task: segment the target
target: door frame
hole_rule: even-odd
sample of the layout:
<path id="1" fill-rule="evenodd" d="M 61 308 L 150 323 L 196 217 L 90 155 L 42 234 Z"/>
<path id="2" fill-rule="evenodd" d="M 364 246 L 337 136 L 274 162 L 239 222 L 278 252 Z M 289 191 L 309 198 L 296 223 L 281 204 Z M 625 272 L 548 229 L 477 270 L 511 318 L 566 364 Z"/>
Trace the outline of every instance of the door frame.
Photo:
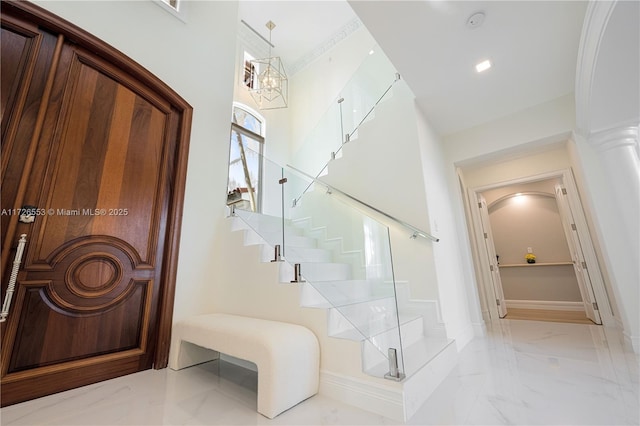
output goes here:
<path id="1" fill-rule="evenodd" d="M 486 256 L 487 262 L 480 262 L 480 268 L 483 272 L 483 276 L 490 284 L 487 295 L 492 295 L 485 301 L 491 306 L 495 306 L 495 312 L 497 312 L 497 318 L 504 318 L 507 314 L 507 310 L 499 269 L 492 232 L 489 220 L 488 207 L 486 201 L 481 193 L 476 193 L 471 197 L 475 202 L 473 203 L 478 205 L 478 209 L 472 209 L 477 213 L 479 220 L 479 227 L 476 228 L 475 237 L 479 242 L 483 251 Z M 495 305 L 492 303 L 495 299 Z"/>
<path id="2" fill-rule="evenodd" d="M 577 235 L 577 232 L 572 229 L 575 227 L 575 220 L 573 212 L 568 202 L 566 185 L 557 184 L 554 186 L 555 192 L 555 197 L 562 223 L 563 228 L 573 263 L 576 276 L 584 307 L 587 317 L 597 324 L 602 324 L 601 316 L 599 311 L 596 307 L 595 298 L 590 276 L 591 272 L 586 266 L 580 240 Z"/>
<path id="3" fill-rule="evenodd" d="M 614 317 L 600 266 L 596 256 L 594 241 L 589 230 L 581 201 L 578 192 L 572 170 L 568 168 L 555 171 L 518 178 L 481 186 L 468 188 L 466 195 L 469 203 L 468 218 L 469 224 L 473 231 L 471 235 L 471 242 L 477 255 L 473 257 L 477 268 L 481 272 L 478 276 L 477 284 L 481 294 L 489 295 L 494 294 L 493 284 L 489 267 L 491 259 L 485 246 L 479 209 L 474 207 L 477 203 L 478 196 L 484 191 L 519 184 L 524 184 L 551 179 L 559 179 L 567 191 L 568 202 L 574 217 L 577 235 L 583 249 L 586 264 L 589 271 L 593 271 L 591 282 L 596 302 L 598 306 L 603 326 L 616 327 L 616 322 Z M 490 320 L 500 319 L 497 305 L 491 302 L 491 297 L 486 297 L 480 300 L 482 310 L 488 312 Z"/>

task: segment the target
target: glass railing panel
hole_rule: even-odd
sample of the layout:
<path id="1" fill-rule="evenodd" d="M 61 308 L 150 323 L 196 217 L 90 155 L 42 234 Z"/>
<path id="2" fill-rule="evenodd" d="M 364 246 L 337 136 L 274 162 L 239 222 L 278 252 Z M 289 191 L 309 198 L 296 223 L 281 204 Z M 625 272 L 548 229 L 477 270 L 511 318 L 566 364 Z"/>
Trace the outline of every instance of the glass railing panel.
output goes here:
<path id="1" fill-rule="evenodd" d="M 396 71 L 391 62 L 384 54 L 379 46 L 374 46 L 371 51 L 339 94 L 339 99 L 344 99 L 342 103 L 342 121 L 345 134 L 349 134 L 352 140 L 358 136 L 354 133 L 363 122 L 375 116 L 375 106 L 381 101 L 383 97 L 392 95 L 388 90 L 396 79 Z"/>
<path id="2" fill-rule="evenodd" d="M 253 211 L 248 203 L 238 202 L 230 204 L 234 214 L 259 236 L 260 242 L 273 247 L 280 246 L 281 258 L 301 274 L 300 280 L 313 287 L 324 299 L 333 311 L 334 337 L 364 341 L 363 365 L 367 373 L 381 377 L 389 370 L 389 349 L 393 348 L 400 372 L 404 371 L 403 355 L 388 228 L 328 191 L 322 185 L 287 167 L 282 167 L 247 148 L 246 154 L 260 158 L 261 172 L 262 212 Z"/>
<path id="3" fill-rule="evenodd" d="M 397 80 L 397 75 L 394 67 L 378 46 L 374 46 L 369 54 L 330 105 L 314 127 L 305 137 L 299 148 L 295 152 L 292 158 L 291 164 L 303 171 L 316 177 L 326 174 L 327 163 L 332 159 L 332 152 L 336 158 L 340 158 L 343 145 L 348 139 L 352 140 L 358 137 L 358 128 L 366 121 L 375 116 L 375 108 L 384 98 L 392 95 L 391 87 Z"/>
<path id="4" fill-rule="evenodd" d="M 341 330 L 335 337 L 353 338 L 357 335 L 376 351 L 376 355 L 367 357 L 367 364 L 380 364 L 371 359 L 385 359 L 388 363 L 388 350 L 393 347 L 397 352 L 398 364 L 403 368 L 402 349 L 389 232 L 386 226 L 370 217 L 336 194 L 331 194 L 323 185 L 285 167 L 286 184 L 284 189 L 285 209 L 284 216 L 306 236 L 313 240 L 313 246 L 298 245 L 293 240 L 285 241 L 286 262 L 299 265 L 302 278 L 318 292 L 343 318 Z M 318 251 L 324 251 L 324 255 L 318 257 Z"/>
<path id="5" fill-rule="evenodd" d="M 338 150 L 342 143 L 343 133 L 343 129 L 341 125 L 341 107 L 335 100 L 324 113 L 314 128 L 309 131 L 304 137 L 304 141 L 296 151 L 292 159 L 292 163 L 297 165 L 302 169 L 314 174 L 314 176 L 320 176 L 325 174 L 326 170 L 325 166 L 331 158 L 331 152 Z"/>
<path id="6" fill-rule="evenodd" d="M 277 245 L 283 248 L 285 235 L 282 200 L 283 185 L 280 183 L 283 176 L 283 168 L 248 147 L 244 147 L 244 157 L 258 165 L 253 168 L 260 171 L 259 175 L 250 177 L 257 183 L 256 188 L 255 203 L 250 201 L 252 197 L 245 191 L 237 191 L 235 197 L 228 196 L 227 203 L 233 215 L 241 218 L 246 225 L 254 231 L 268 244 L 273 247 Z"/>

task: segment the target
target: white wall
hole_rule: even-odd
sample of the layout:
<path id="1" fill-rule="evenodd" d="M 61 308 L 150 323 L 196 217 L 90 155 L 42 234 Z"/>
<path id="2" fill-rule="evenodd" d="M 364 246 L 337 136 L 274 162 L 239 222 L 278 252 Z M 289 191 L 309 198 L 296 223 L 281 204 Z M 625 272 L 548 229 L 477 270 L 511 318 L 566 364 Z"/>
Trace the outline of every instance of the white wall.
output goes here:
<path id="1" fill-rule="evenodd" d="M 546 146 L 545 151 L 524 152 L 516 156 L 509 156 L 503 159 L 486 162 L 480 162 L 462 167 L 466 183 L 469 188 L 479 188 L 491 186 L 525 177 L 540 175 L 546 173 L 558 171 L 571 167 L 571 163 L 566 146 L 566 142 L 560 142 Z M 490 202 L 488 198 L 486 202 Z"/>
<path id="2" fill-rule="evenodd" d="M 461 200 L 453 195 L 457 193 L 459 186 L 455 170 L 445 157 L 442 141 L 420 110 L 416 110 L 422 176 L 426 191 L 428 216 L 430 221 L 430 228 L 441 239 L 433 247 L 440 302 L 448 336 L 455 339 L 459 350 L 473 337 L 474 327 L 481 327 L 482 321 L 473 274 L 473 266 L 468 250 L 465 246 L 466 231 Z"/>
<path id="3" fill-rule="evenodd" d="M 194 109 L 192 127 L 174 310 L 174 320 L 211 310 L 212 301 L 204 296 L 214 274 L 210 259 L 220 254 L 212 251 L 212 240 L 216 234 L 215 222 L 224 215 L 228 153 L 230 109 L 232 98 L 237 16 L 237 2 L 185 2 L 187 21 L 183 22 L 151 1 L 85 1 L 81 2 L 35 1 L 41 6 L 77 25 L 125 53 L 160 78 L 185 99 Z"/>
<path id="4" fill-rule="evenodd" d="M 573 96 L 569 94 L 482 125 L 449 135 L 444 138 L 444 147 L 448 160 L 459 165 L 464 165 L 465 161 L 493 160 L 502 159 L 509 155 L 520 151 L 535 152 L 536 148 L 543 150 L 548 143 L 566 139 L 575 127 L 575 108 Z"/>

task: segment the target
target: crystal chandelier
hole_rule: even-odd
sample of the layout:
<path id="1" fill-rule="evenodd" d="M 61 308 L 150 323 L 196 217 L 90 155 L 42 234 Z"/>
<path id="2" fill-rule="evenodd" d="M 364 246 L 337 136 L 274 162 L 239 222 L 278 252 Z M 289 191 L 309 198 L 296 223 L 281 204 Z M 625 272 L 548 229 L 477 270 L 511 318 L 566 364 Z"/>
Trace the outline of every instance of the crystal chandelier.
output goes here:
<path id="1" fill-rule="evenodd" d="M 255 59 L 250 61 L 250 78 L 251 84 L 249 90 L 251 95 L 258 105 L 259 109 L 274 109 L 287 107 L 288 93 L 288 80 L 280 57 L 271 57 L 271 32 L 276 25 L 270 20 L 266 25 L 269 30 L 269 57 L 264 59 Z"/>

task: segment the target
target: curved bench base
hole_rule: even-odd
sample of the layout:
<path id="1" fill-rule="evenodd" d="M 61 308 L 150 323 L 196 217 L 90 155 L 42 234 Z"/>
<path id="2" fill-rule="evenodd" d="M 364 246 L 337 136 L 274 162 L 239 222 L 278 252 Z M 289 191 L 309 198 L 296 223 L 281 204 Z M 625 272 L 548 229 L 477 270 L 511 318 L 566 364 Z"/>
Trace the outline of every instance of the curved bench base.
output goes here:
<path id="1" fill-rule="evenodd" d="M 194 348 L 184 344 L 186 342 L 255 363 L 258 369 L 258 392 L 257 411 L 268 418 L 272 418 L 317 393 L 319 385 L 319 345 L 316 336 L 308 329 L 302 326 L 293 324 L 226 314 L 207 314 L 189 318 L 176 324 L 173 330 L 169 367 L 175 371 L 202 362 L 202 353 L 194 353 Z"/>

